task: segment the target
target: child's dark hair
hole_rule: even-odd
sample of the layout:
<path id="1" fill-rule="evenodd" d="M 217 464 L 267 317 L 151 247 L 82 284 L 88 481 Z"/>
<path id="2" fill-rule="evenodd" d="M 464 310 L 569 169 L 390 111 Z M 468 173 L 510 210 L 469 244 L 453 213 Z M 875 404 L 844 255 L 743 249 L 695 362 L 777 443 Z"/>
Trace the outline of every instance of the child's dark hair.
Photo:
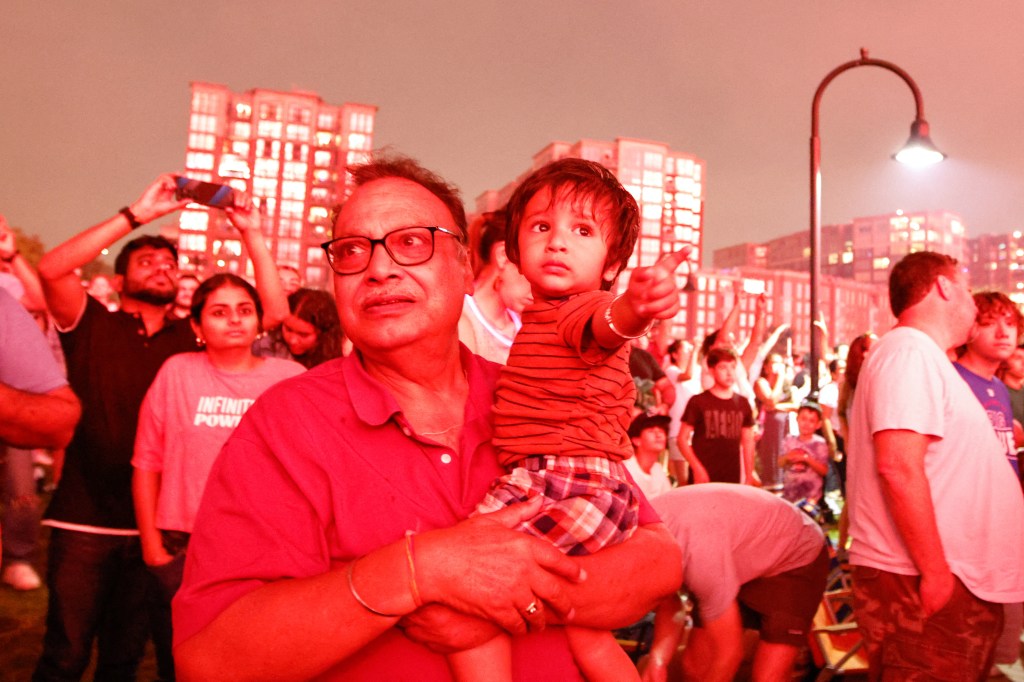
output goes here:
<path id="1" fill-rule="evenodd" d="M 819 419 L 823 419 L 823 413 L 821 405 L 816 402 L 810 401 L 805 401 L 799 405 L 797 412 L 809 411 L 815 414 Z"/>
<path id="2" fill-rule="evenodd" d="M 259 329 L 262 329 L 263 307 L 259 296 L 255 288 L 247 281 L 236 275 L 228 273 L 219 273 L 205 280 L 198 286 L 193 295 L 190 311 L 191 319 L 198 325 L 201 321 L 202 312 L 210 295 L 219 289 L 225 287 L 232 287 L 244 290 L 252 300 L 254 304 L 259 322 Z"/>
<path id="3" fill-rule="evenodd" d="M 549 190 L 554 201 L 563 196 L 574 202 L 591 201 L 593 210 L 606 209 L 609 213 L 609 222 L 612 227 L 603 237 L 607 246 L 605 268 L 614 267 L 620 272 L 627 264 L 639 236 L 640 212 L 635 199 L 609 170 L 596 163 L 576 158 L 565 158 L 548 164 L 529 175 L 515 190 L 507 205 L 508 227 L 505 247 L 509 260 L 518 266 L 520 262 L 518 237 L 526 206 L 535 195 L 545 188 Z M 602 289 L 610 289 L 612 282 L 602 281 Z"/>
<path id="4" fill-rule="evenodd" d="M 734 349 L 727 347 L 713 347 L 707 354 L 706 362 L 709 368 L 713 368 L 722 361 L 738 361 L 739 357 Z"/>

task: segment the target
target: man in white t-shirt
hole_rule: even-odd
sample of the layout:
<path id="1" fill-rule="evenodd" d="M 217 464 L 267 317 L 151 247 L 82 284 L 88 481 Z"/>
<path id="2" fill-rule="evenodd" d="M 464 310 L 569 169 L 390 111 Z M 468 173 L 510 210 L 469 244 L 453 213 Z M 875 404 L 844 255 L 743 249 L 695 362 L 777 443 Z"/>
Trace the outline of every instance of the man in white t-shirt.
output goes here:
<path id="1" fill-rule="evenodd" d="M 947 359 L 946 350 L 966 342 L 977 312 L 964 273 L 954 258 L 931 252 L 910 253 L 893 268 L 889 281 L 890 304 L 899 324 L 874 346 L 860 375 L 850 421 L 849 495 L 855 608 L 873 677 L 939 679 L 950 670 L 962 671 L 963 679 L 981 679 L 988 672 L 1002 621 L 1002 604 L 1024 600 L 1024 504 L 1017 482 L 1009 475 L 1005 449 L 995 436 L 983 408 Z"/>

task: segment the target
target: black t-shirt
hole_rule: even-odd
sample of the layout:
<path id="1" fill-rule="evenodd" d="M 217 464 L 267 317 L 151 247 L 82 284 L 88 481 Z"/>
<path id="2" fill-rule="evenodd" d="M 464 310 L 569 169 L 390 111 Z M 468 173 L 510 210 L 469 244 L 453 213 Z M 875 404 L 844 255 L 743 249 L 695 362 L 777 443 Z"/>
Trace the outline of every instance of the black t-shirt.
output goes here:
<path id="1" fill-rule="evenodd" d="M 666 376 L 655 357 L 647 351 L 637 346 L 633 346 L 630 351 L 629 360 L 629 367 L 631 375 L 636 378 L 647 379 L 655 383 Z"/>
<path id="2" fill-rule="evenodd" d="M 144 397 L 157 372 L 167 358 L 177 353 L 198 350 L 195 336 L 188 319 L 169 321 L 154 336 L 147 336 L 143 322 L 138 316 L 120 311 L 111 313 L 95 299 L 88 297 L 85 311 L 76 328 L 59 334 L 67 363 L 69 384 L 82 403 L 82 415 L 66 453 L 60 482 L 47 511 L 46 519 L 103 528 L 136 529 L 131 489 L 132 467 L 130 463 L 133 451 L 139 410 Z"/>
<path id="3" fill-rule="evenodd" d="M 735 394 L 728 400 L 717 397 L 708 390 L 691 398 L 688 402 L 681 420 L 694 427 L 692 442 L 694 453 L 705 468 L 712 482 L 741 483 L 741 465 L 740 448 L 742 429 L 753 426 L 753 414 L 748 399 Z"/>

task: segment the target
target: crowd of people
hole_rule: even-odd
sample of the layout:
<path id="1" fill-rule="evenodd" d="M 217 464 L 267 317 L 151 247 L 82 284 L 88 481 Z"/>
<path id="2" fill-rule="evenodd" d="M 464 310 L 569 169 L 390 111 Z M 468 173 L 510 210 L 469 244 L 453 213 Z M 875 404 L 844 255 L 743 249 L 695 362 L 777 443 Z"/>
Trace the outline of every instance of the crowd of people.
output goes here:
<path id="1" fill-rule="evenodd" d="M 701 340 L 671 338 L 688 250 L 668 253 L 615 286 L 635 247 L 641 218 L 634 197 L 601 165 L 577 159 L 555 161 L 525 177 L 503 210 L 468 221 L 457 189 L 409 158 L 384 154 L 351 169 L 355 189 L 339 207 L 324 254 L 334 274 L 332 292 L 302 288 L 301 272 L 274 261 L 261 234 L 261 210 L 243 193 L 225 210 L 253 264 L 253 283 L 233 274 L 180 274 L 176 246 L 162 237 L 143 235 L 126 243 L 104 283 L 82 283 L 80 269 L 130 232 L 183 207 L 171 175 L 159 176 L 135 202 L 28 263 L 0 217 L 0 445 L 5 446 L 2 581 L 19 590 L 37 589 L 39 525 L 49 526 L 46 632 L 34 680 L 80 680 L 96 648 L 96 679 L 133 679 L 148 639 L 154 641 L 159 679 L 530 680 L 730 680 L 742 664 L 744 628 L 759 635 L 750 670 L 754 680 L 789 679 L 838 555 L 852 566 L 855 611 L 874 679 L 982 678 L 1019 658 L 1024 596 L 1024 502 L 1016 453 L 1024 441 L 1024 316 L 1006 295 L 971 291 L 956 260 L 927 251 L 908 255 L 892 269 L 890 297 L 897 328 L 832 347 L 823 323 L 821 382 L 815 387 L 762 296 L 734 301 L 722 327 Z M 608 632 L 654 613 L 650 654 L 637 667 Z M 31 470 L 44 449 L 52 459 L 56 485 L 44 515 Z M 837 543 L 822 530 L 842 506 Z M 754 310 L 749 330 L 738 325 L 745 306 Z"/>

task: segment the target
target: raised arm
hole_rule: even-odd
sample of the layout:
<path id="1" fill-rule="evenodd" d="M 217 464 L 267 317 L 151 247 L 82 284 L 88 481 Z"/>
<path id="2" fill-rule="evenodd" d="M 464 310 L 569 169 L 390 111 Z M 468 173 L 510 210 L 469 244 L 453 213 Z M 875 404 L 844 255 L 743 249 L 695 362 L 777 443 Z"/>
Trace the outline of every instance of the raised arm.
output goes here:
<path id="1" fill-rule="evenodd" d="M 100 255 L 101 251 L 131 232 L 133 228 L 127 216 L 121 212 L 77 234 L 45 254 L 39 262 L 39 271 L 48 308 L 60 328 L 68 328 L 77 320 L 85 305 L 87 295 L 81 284 L 76 271 Z M 174 199 L 175 183 L 172 174 L 164 174 L 157 178 L 128 209 L 139 224 L 146 224 L 186 205 L 188 201 Z"/>
<path id="2" fill-rule="evenodd" d="M 665 255 L 654 265 L 635 269 L 632 273 L 625 293 L 613 300 L 607 312 L 602 311 L 594 316 L 592 323 L 595 339 L 604 348 L 615 348 L 622 344 L 623 339 L 636 338 L 644 334 L 653 319 L 670 319 L 676 315 L 680 308 L 679 290 L 676 281 L 675 271 L 688 257 L 690 250 L 689 246 Z"/>
<path id="3" fill-rule="evenodd" d="M 743 350 L 741 357 L 742 364 L 749 376 L 750 371 L 757 359 L 760 352 L 761 343 L 766 331 L 767 304 L 765 295 L 762 292 L 755 300 L 755 305 L 754 320 L 749 339 Z"/>
<path id="4" fill-rule="evenodd" d="M 259 294 L 264 312 L 262 321 L 264 330 L 270 330 L 280 325 L 290 312 L 286 293 L 281 283 L 276 263 L 267 246 L 261 230 L 262 214 L 247 195 L 240 193 L 235 194 L 236 206 L 225 209 L 230 222 L 239 232 L 252 262 L 256 288 Z"/>

